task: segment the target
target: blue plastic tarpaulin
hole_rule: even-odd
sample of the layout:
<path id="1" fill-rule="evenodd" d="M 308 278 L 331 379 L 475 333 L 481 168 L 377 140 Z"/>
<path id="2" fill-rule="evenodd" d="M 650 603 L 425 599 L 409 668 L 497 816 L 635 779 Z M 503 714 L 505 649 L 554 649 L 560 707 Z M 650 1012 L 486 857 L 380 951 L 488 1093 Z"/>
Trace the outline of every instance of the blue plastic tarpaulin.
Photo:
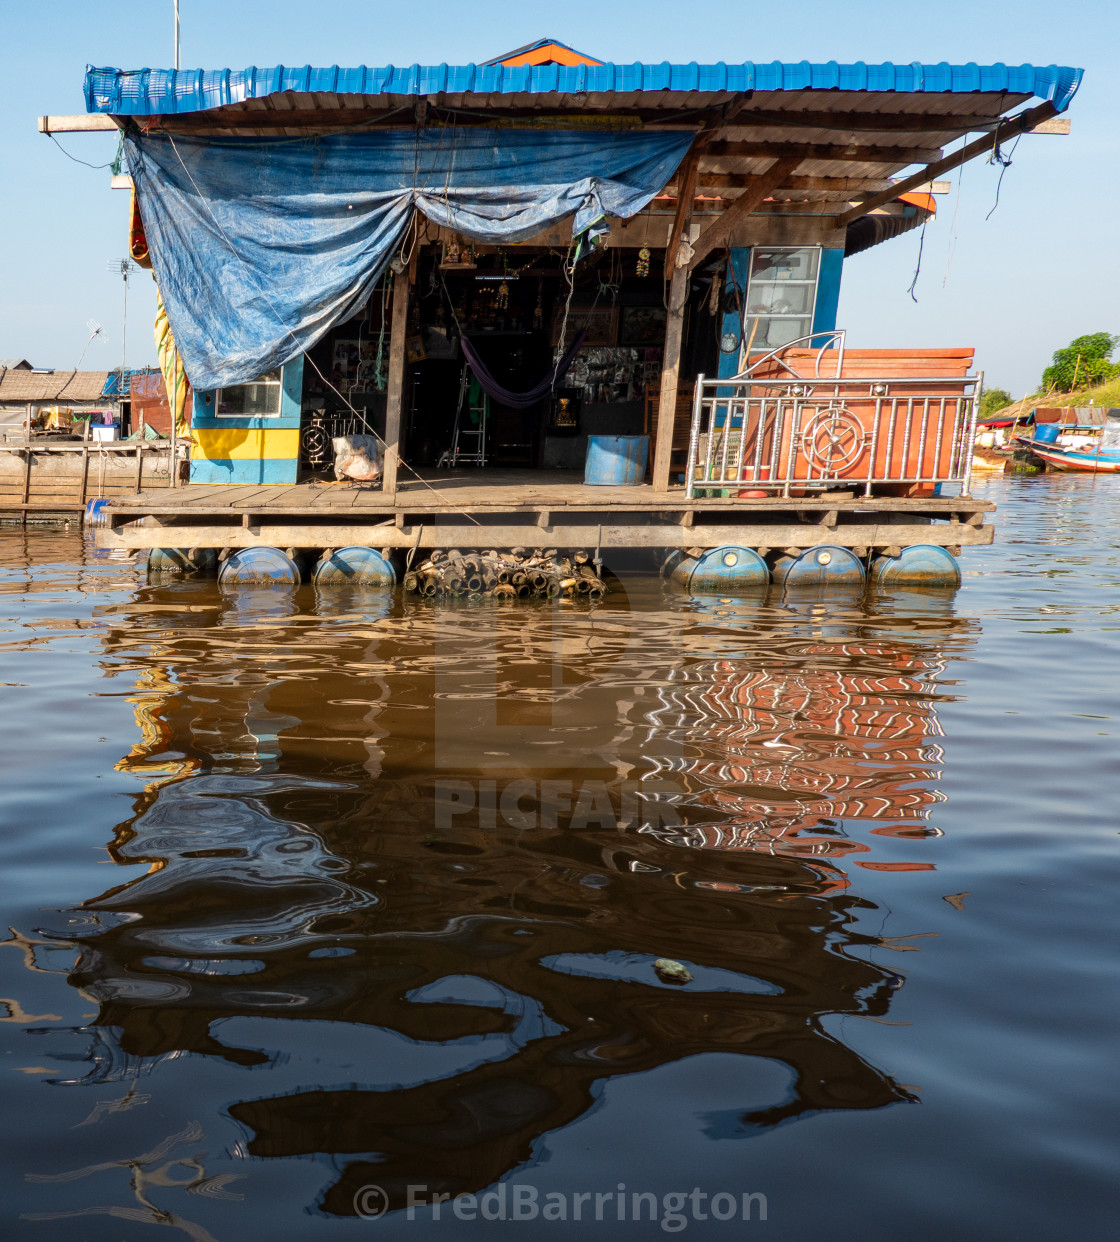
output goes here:
<path id="1" fill-rule="evenodd" d="M 333 326 L 348 319 L 364 305 L 404 235 L 414 210 L 478 242 L 520 242 L 571 215 L 576 236 L 609 215 L 627 218 L 642 209 L 667 182 L 692 141 L 692 132 L 607 132 L 432 128 L 297 139 L 195 138 L 131 131 L 125 144 L 156 277 L 186 373 L 195 389 L 206 390 L 249 381 L 307 350 Z"/>

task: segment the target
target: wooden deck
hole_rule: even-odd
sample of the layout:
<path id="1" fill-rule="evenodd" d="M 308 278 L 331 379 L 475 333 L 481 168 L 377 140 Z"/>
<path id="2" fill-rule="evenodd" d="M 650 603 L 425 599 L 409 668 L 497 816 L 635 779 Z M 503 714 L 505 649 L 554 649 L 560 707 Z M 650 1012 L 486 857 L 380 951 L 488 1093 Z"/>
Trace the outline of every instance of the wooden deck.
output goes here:
<path id="1" fill-rule="evenodd" d="M 0 443 L 0 517 L 82 513 L 89 499 L 131 496 L 142 486 L 148 496 L 170 486 L 169 449 L 166 441 L 69 442 L 38 438 L 29 443 Z"/>
<path id="2" fill-rule="evenodd" d="M 869 551 L 928 542 L 951 548 L 992 542 L 993 531 L 982 519 L 995 506 L 972 498 L 865 498 L 836 493 L 794 498 L 740 499 L 736 496 L 686 499 L 683 488 L 658 493 L 649 485 L 626 487 L 584 485 L 579 471 L 475 470 L 427 471 L 423 479 L 404 479 L 394 496 L 365 486 L 314 482 L 291 485 L 192 485 L 113 498 L 97 536 L 99 546 L 132 549 L 159 547 L 234 548 L 257 546 L 316 548 L 362 545 L 381 548 L 442 547 L 484 548 L 517 546 L 710 548 L 730 544 L 769 550 L 835 544 Z"/>

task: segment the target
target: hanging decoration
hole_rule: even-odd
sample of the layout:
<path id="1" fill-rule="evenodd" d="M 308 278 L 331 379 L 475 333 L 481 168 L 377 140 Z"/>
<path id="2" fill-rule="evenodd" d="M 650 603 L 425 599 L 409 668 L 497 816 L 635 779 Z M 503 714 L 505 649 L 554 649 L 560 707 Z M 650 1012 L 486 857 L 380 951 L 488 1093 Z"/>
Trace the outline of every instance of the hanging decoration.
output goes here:
<path id="1" fill-rule="evenodd" d="M 650 264 L 651 253 L 649 247 L 644 246 L 639 250 L 636 267 L 636 276 L 640 278 L 648 277 Z"/>
<path id="2" fill-rule="evenodd" d="M 130 195 L 129 246 L 129 256 L 142 268 L 151 269 L 151 262 L 148 245 L 137 199 L 135 188 L 133 188 Z"/>
<path id="3" fill-rule="evenodd" d="M 509 305 L 509 284 L 504 280 L 499 286 L 496 301 L 496 306 L 498 310 L 504 311 L 508 309 Z"/>

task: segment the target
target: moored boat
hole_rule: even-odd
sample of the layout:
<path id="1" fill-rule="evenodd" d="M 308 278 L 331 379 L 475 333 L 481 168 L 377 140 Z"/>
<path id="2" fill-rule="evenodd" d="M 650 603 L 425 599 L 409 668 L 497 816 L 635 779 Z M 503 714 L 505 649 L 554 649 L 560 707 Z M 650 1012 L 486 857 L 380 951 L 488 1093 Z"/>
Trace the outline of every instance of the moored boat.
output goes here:
<path id="1" fill-rule="evenodd" d="M 1036 427 L 1033 438 L 1017 437 L 1052 470 L 1098 473 L 1120 473 L 1120 408 L 1107 410 L 1101 429 L 1093 435 L 1059 435 L 1056 424 L 1048 424 Z"/>
<path id="2" fill-rule="evenodd" d="M 1047 444 L 1033 440 L 1030 444 L 1031 451 L 1045 462 L 1049 468 L 1064 471 L 1075 471 L 1101 473 L 1113 473 L 1120 472 L 1120 446 L 1108 448 L 1098 447 L 1094 449 L 1074 450 L 1063 448 L 1055 444 Z"/>

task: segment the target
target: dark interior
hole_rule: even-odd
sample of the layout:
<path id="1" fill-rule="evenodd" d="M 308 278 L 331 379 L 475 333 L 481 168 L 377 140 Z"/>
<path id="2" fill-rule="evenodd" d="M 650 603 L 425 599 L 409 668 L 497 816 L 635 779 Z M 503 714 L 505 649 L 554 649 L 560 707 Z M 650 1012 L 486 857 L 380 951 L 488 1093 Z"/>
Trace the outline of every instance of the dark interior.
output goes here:
<path id="1" fill-rule="evenodd" d="M 643 264 L 638 248 L 605 248 L 581 260 L 569 278 L 565 251 L 533 247 L 473 248 L 464 243 L 422 246 L 414 260 L 415 279 L 409 303 L 403 423 L 403 454 L 411 467 L 472 466 L 583 470 L 588 435 L 649 435 L 659 387 L 667 292 L 661 251 L 651 251 Z M 312 477 L 330 469 L 330 436 L 367 429 L 384 436 L 391 310 L 388 273 L 358 316 L 334 329 L 309 352 L 304 376 L 300 477 Z M 721 318 L 709 294 L 720 264 L 715 262 L 693 279 L 686 316 L 681 369 L 682 382 L 715 367 Z M 465 334 L 495 382 L 512 393 L 526 392 L 549 374 L 562 336 L 567 348 L 583 330 L 584 343 L 553 392 L 523 410 L 482 393 L 464 357 L 460 337 Z M 454 455 L 456 420 L 460 429 L 458 455 Z M 485 418 L 485 441 L 476 433 Z"/>

